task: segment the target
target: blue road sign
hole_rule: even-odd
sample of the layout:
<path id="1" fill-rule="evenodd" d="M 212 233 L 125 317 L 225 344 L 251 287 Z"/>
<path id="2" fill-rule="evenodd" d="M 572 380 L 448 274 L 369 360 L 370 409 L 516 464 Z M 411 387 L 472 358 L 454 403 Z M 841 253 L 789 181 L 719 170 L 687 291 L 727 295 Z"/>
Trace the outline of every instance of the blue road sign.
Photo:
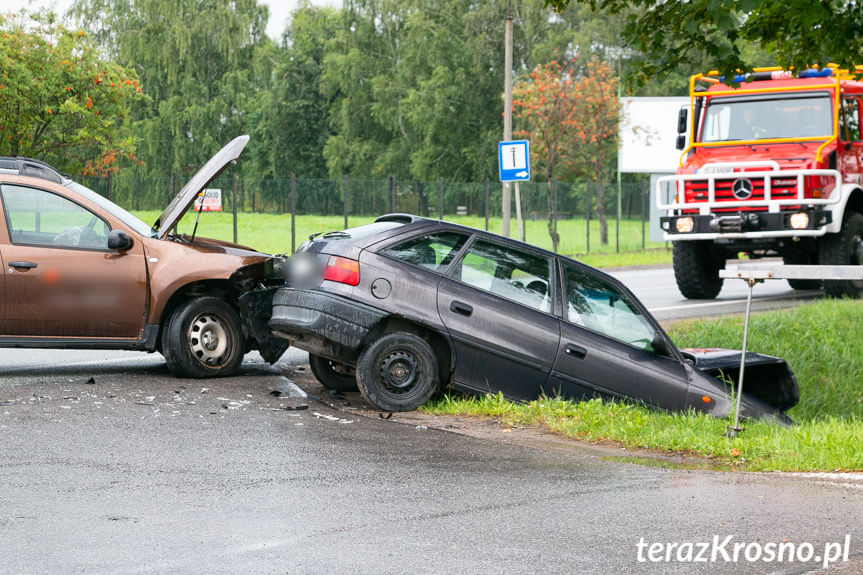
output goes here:
<path id="1" fill-rule="evenodd" d="M 519 140 L 515 141 L 509 141 L 499 142 L 498 153 L 499 161 L 500 182 L 511 182 L 526 181 L 530 180 L 529 141 L 525 140 Z"/>

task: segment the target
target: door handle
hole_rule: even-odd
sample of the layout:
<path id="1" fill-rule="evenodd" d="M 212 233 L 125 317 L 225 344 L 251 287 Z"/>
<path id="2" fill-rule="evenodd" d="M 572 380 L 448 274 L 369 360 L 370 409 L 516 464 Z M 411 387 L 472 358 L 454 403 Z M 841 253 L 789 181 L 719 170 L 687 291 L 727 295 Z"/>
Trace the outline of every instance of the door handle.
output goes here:
<path id="1" fill-rule="evenodd" d="M 25 261 L 11 261 L 8 265 L 13 268 L 20 269 L 29 269 L 36 268 L 37 264 L 33 262 Z"/>
<path id="2" fill-rule="evenodd" d="M 453 301 L 450 306 L 450 310 L 455 313 L 469 317 L 472 313 L 473 309 L 472 306 L 457 301 Z"/>
<path id="3" fill-rule="evenodd" d="M 572 343 L 565 344 L 564 350 L 567 355 L 581 359 L 585 358 L 587 354 L 587 349 Z"/>

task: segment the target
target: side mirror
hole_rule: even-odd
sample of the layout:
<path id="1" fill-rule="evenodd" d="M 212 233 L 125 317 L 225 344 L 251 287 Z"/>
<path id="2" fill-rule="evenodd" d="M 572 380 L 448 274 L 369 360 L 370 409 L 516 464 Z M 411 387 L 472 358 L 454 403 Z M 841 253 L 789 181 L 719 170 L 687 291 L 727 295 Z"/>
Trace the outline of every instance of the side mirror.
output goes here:
<path id="1" fill-rule="evenodd" d="M 684 134 L 687 132 L 688 124 L 687 126 L 688 114 L 688 108 L 684 107 L 680 108 L 678 116 L 677 131 L 678 134 Z"/>
<path id="2" fill-rule="evenodd" d="M 684 134 L 680 134 L 677 136 L 676 145 L 676 149 L 679 150 L 683 150 L 685 147 L 686 141 L 686 137 Z"/>
<path id="3" fill-rule="evenodd" d="M 128 251 L 133 245 L 133 239 L 126 234 L 123 230 L 116 229 L 109 232 L 107 239 L 108 249 L 116 251 Z"/>
<path id="4" fill-rule="evenodd" d="M 651 346 L 655 354 L 665 357 L 674 357 L 668 345 L 667 341 L 659 331 L 655 331 L 651 342 Z"/>

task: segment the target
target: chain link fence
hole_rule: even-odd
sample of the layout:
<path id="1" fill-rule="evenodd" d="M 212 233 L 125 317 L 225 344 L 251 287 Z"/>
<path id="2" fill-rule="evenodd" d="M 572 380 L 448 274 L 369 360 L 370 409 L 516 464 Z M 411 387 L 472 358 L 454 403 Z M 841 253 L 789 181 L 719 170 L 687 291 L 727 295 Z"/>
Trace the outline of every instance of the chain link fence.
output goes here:
<path id="1" fill-rule="evenodd" d="M 500 233 L 502 195 L 500 182 L 490 181 L 468 183 L 436 181 L 429 182 L 407 181 L 391 178 L 375 180 L 344 177 L 340 180 L 291 178 L 283 179 L 254 179 L 222 175 L 208 186 L 221 190 L 222 212 L 233 214 L 234 239 L 243 234 L 242 224 L 237 225 L 238 214 L 265 214 L 290 216 L 291 229 L 295 228 L 294 220 L 305 216 L 338 217 L 332 226 L 347 227 L 364 223 L 384 213 L 401 212 L 454 221 Z M 525 241 L 551 249 L 550 229 L 555 229 L 560 237 L 558 251 L 571 255 L 593 252 L 615 252 L 639 250 L 650 247 L 648 213 L 648 180 L 635 183 L 605 184 L 602 205 L 607 225 L 607 243 L 602 243 L 598 214 L 599 186 L 593 182 L 522 182 L 520 188 L 523 221 L 522 231 Z M 161 211 L 191 175 L 177 172 L 169 177 L 155 178 L 138 177 L 132 170 L 117 175 L 78 178 L 80 182 L 132 212 Z M 513 193 L 511 236 L 518 237 L 515 219 L 515 202 Z M 292 237 L 290 241 L 291 252 L 303 238 Z"/>

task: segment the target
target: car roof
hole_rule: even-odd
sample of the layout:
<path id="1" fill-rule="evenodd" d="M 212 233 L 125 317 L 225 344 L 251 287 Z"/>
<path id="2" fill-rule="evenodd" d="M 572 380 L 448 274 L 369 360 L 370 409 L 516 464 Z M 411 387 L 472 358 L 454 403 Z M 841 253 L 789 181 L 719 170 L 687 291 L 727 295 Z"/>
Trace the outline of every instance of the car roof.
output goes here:
<path id="1" fill-rule="evenodd" d="M 33 177 L 48 180 L 58 184 L 62 184 L 64 179 L 63 175 L 53 167 L 46 163 L 38 160 L 24 157 L 16 157 L 0 156 L 0 174 L 6 174 Z"/>

